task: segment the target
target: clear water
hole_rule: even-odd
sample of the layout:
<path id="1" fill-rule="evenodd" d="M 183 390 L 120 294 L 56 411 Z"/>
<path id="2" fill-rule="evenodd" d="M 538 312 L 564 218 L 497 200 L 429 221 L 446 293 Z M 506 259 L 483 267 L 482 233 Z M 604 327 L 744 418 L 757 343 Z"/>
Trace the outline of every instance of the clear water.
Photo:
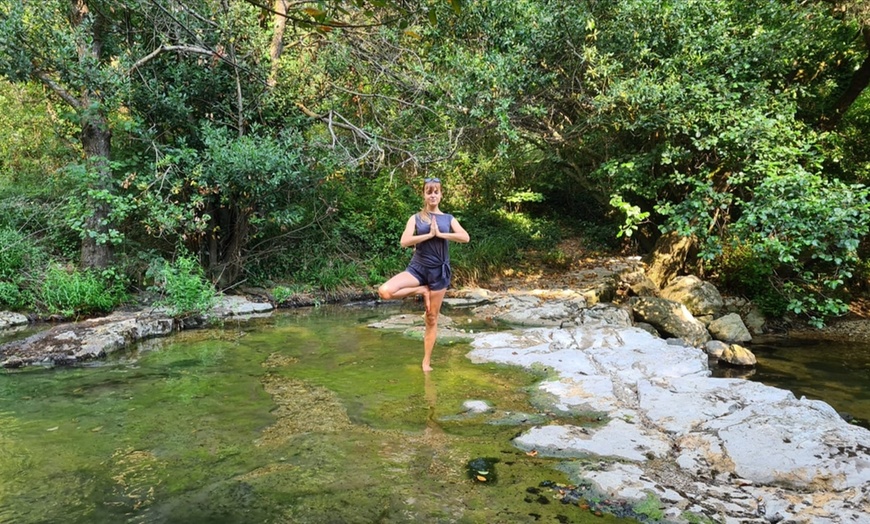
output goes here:
<path id="1" fill-rule="evenodd" d="M 849 420 L 870 430 L 870 346 L 865 343 L 798 339 L 790 338 L 772 338 L 754 343 L 750 348 L 759 360 L 756 369 L 736 373 L 740 376 L 744 376 L 748 379 L 791 391 L 799 398 L 803 396 L 827 402 Z M 721 376 L 736 372 L 719 368 L 715 373 Z"/>
<path id="2" fill-rule="evenodd" d="M 84 368 L 30 369 L 0 373 L 0 523 L 413 523 L 630 522 L 610 516 L 598 517 L 585 508 L 560 503 L 550 489 L 533 490 L 545 481 L 569 482 L 556 468 L 557 461 L 530 456 L 512 447 L 510 440 L 526 426 L 504 422 L 514 413 L 535 413 L 527 389 L 539 379 L 515 368 L 471 364 L 465 356 L 470 347 L 461 343 L 436 347 L 431 375 L 421 373 L 422 343 L 397 333 L 371 329 L 366 324 L 397 312 L 377 309 L 320 308 L 277 313 L 268 319 L 188 332 L 143 344 L 135 350 Z M 482 456 L 496 461 L 492 482 L 476 482 L 468 475 L 467 462 Z M 487 400 L 497 409 L 493 415 L 463 416 L 462 403 L 468 399 Z"/>
<path id="3" fill-rule="evenodd" d="M 278 312 L 267 319 L 188 332 L 142 344 L 134 350 L 85 367 L 0 372 L 0 523 L 455 523 L 534 523 L 635 522 L 560 503 L 553 490 L 539 487 L 542 482 L 570 482 L 557 468 L 559 461 L 526 455 L 509 442 L 529 424 L 512 423 L 517 413 L 537 414 L 528 391 L 539 378 L 515 368 L 471 364 L 465 356 L 470 348 L 464 343 L 436 346 L 431 375 L 420 372 L 421 342 L 396 333 L 369 328 L 367 324 L 399 312 L 385 309 L 328 307 Z M 863 345 L 790 340 L 753 344 L 760 365 L 746 377 L 825 401 L 863 423 L 870 419 L 870 351 Z M 480 457 L 495 460 L 494 482 L 478 483 L 469 477 L 467 462 Z M 472 417 L 462 414 L 462 402 L 470 399 L 490 401 L 496 413 Z M 459 312 L 448 312 L 472 329 L 490 329 L 494 327 L 466 323 Z M 564 422 L 589 424 L 580 417 Z M 717 368 L 714 373 L 721 376 L 733 372 Z"/>

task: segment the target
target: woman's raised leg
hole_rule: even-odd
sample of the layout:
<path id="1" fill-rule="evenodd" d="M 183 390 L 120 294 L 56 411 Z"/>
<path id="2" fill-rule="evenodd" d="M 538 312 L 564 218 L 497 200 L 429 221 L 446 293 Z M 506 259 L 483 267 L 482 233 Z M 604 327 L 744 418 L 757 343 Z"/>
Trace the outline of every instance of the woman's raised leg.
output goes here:
<path id="1" fill-rule="evenodd" d="M 403 271 L 390 279 L 378 288 L 378 294 L 384 300 L 404 298 L 413 295 L 422 295 L 427 313 L 431 305 L 429 286 L 422 285 L 410 272 Z"/>

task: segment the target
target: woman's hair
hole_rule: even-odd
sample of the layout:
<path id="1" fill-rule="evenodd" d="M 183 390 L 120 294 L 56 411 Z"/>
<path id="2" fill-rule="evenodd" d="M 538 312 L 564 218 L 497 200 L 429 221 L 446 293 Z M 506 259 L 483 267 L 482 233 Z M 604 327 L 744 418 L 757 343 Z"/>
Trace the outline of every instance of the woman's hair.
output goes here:
<path id="1" fill-rule="evenodd" d="M 427 186 L 433 185 L 437 185 L 440 187 L 442 186 L 440 178 L 425 178 L 424 181 L 423 192 L 425 196 Z M 421 220 L 425 223 L 430 223 L 431 219 L 430 214 L 427 209 L 424 200 L 424 203 L 419 214 L 420 214 Z"/>

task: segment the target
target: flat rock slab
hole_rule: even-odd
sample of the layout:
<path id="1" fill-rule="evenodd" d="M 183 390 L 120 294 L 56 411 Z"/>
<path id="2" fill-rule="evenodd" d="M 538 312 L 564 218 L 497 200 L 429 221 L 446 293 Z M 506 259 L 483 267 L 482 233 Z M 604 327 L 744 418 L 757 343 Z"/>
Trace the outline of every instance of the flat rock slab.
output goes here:
<path id="1" fill-rule="evenodd" d="M 825 402 L 795 398 L 791 392 L 744 380 L 709 377 L 708 357 L 701 349 L 670 344 L 638 328 L 602 323 L 561 328 L 541 327 L 476 335 L 469 357 L 473 362 L 494 362 L 519 365 L 547 373 L 538 388 L 553 398 L 551 408 L 571 412 L 597 411 L 606 414 L 603 425 L 592 427 L 553 424 L 533 427 L 513 440 L 517 447 L 543 455 L 571 459 L 578 476 L 597 485 L 606 495 L 642 499 L 650 493 L 669 505 L 668 519 L 686 523 L 700 515 L 726 524 L 751 522 L 848 523 L 870 524 L 870 430 L 848 424 Z"/>
<path id="2" fill-rule="evenodd" d="M 105 317 L 59 325 L 21 340 L 14 341 L 0 346 L 0 367 L 13 368 L 36 364 L 67 365 L 100 357 L 129 345 L 136 341 L 159 336 L 166 336 L 174 331 L 174 322 L 172 318 L 147 314 L 127 313 L 118 313 Z"/>
<path id="3" fill-rule="evenodd" d="M 209 319 L 232 317 L 240 320 L 269 314 L 274 307 L 269 303 L 253 302 L 242 296 L 220 296 L 212 309 L 204 317 L 194 317 L 181 321 L 175 319 L 159 308 L 134 311 L 116 312 L 104 317 L 60 324 L 26 338 L 0 345 L 0 367 L 15 368 L 31 365 L 69 365 L 98 358 L 146 339 L 170 335 L 176 330 L 201 326 Z"/>
<path id="4" fill-rule="evenodd" d="M 28 325 L 29 321 L 27 317 L 19 313 L 4 311 L 0 311 L 0 330 L 18 326 Z"/>

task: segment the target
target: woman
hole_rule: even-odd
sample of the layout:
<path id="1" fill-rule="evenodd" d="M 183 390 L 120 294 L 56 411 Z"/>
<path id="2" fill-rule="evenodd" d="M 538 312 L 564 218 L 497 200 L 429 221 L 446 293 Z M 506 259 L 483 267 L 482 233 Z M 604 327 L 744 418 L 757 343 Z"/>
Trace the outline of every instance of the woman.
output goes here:
<path id="1" fill-rule="evenodd" d="M 444 296 L 451 280 L 451 271 L 449 262 L 449 241 L 467 243 L 470 239 L 468 234 L 453 216 L 441 212 L 439 205 L 442 199 L 442 184 L 439 178 L 425 178 L 423 192 L 424 205 L 420 212 L 410 217 L 407 222 L 399 243 L 404 247 L 415 247 L 414 253 L 407 269 L 396 275 L 379 287 L 378 292 L 382 299 L 398 299 L 413 295 L 422 295 L 426 310 L 425 319 L 424 352 L 422 368 L 425 373 L 431 371 L 431 357 L 437 333 L 437 322 Z"/>

